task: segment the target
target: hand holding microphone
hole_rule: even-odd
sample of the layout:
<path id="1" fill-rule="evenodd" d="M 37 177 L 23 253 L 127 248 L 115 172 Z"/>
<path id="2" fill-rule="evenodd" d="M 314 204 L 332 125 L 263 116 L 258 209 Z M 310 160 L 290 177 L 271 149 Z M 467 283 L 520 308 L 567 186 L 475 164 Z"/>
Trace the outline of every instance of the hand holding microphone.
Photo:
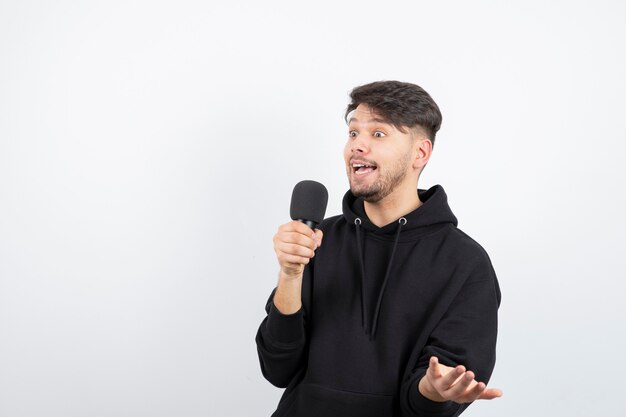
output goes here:
<path id="1" fill-rule="evenodd" d="M 278 231 L 274 237 L 274 247 L 281 269 L 281 276 L 290 279 L 301 278 L 304 267 L 314 255 L 314 251 L 321 245 L 323 233 L 315 228 L 324 218 L 328 197 L 327 189 L 320 183 L 308 180 L 299 182 L 294 188 L 291 201 L 290 214 L 293 221 L 279 227 Z"/>
<path id="2" fill-rule="evenodd" d="M 323 220 L 326 208 L 328 196 L 327 190 L 322 184 L 312 181 L 302 181 L 295 186 L 292 196 L 290 214 L 293 221 L 280 226 L 273 239 L 274 247 L 280 267 L 279 281 L 274 297 L 274 304 L 279 311 L 284 314 L 293 314 L 301 308 L 301 292 L 303 272 L 305 267 L 315 255 L 315 251 L 321 244 L 323 236 L 322 231 L 314 228 Z"/>

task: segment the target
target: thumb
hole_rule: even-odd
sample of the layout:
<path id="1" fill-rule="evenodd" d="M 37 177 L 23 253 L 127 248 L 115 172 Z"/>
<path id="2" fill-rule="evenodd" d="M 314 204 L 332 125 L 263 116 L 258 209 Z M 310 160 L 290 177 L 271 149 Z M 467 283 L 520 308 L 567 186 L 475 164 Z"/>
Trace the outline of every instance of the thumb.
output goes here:
<path id="1" fill-rule="evenodd" d="M 320 230 L 319 229 L 315 229 L 314 232 L 314 239 L 317 245 L 317 247 L 320 247 L 322 242 L 323 236 L 323 232 Z"/>

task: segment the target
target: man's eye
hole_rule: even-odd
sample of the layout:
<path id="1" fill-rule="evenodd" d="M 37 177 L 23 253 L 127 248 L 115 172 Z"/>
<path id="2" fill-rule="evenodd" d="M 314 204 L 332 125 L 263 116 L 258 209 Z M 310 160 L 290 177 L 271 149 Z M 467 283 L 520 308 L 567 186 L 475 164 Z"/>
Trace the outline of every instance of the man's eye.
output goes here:
<path id="1" fill-rule="evenodd" d="M 374 134 L 374 137 L 378 138 L 382 138 L 386 136 L 385 133 L 384 133 L 380 131 L 376 131 Z"/>
<path id="2" fill-rule="evenodd" d="M 350 132 L 349 130 L 349 135 L 352 139 L 353 138 L 357 137 L 357 132 L 355 130 L 351 130 Z"/>

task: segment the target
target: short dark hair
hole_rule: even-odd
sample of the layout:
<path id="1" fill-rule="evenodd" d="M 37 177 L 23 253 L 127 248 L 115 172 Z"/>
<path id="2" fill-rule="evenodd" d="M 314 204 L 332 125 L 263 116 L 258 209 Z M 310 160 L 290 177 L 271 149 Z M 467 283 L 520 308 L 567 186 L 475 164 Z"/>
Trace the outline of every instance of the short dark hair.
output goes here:
<path id="1" fill-rule="evenodd" d="M 349 114 L 361 104 L 365 104 L 388 123 L 392 125 L 399 130 L 406 133 L 405 128 L 412 128 L 421 127 L 434 146 L 436 133 L 440 128 L 442 120 L 442 115 L 437 105 L 432 98 L 424 89 L 417 85 L 409 83 L 396 81 L 379 81 L 355 87 L 350 94 L 351 101 L 347 108 L 345 115 L 346 122 Z"/>

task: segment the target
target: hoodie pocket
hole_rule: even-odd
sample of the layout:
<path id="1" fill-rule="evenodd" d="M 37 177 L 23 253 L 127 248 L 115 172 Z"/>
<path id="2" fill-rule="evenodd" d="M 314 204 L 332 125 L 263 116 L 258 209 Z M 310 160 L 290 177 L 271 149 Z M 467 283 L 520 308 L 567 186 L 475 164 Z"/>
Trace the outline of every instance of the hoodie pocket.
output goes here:
<path id="1" fill-rule="evenodd" d="M 392 394 L 380 394 L 358 393 L 330 388 L 319 385 L 303 383 L 298 389 L 294 415 L 300 417 L 393 417 Z"/>

